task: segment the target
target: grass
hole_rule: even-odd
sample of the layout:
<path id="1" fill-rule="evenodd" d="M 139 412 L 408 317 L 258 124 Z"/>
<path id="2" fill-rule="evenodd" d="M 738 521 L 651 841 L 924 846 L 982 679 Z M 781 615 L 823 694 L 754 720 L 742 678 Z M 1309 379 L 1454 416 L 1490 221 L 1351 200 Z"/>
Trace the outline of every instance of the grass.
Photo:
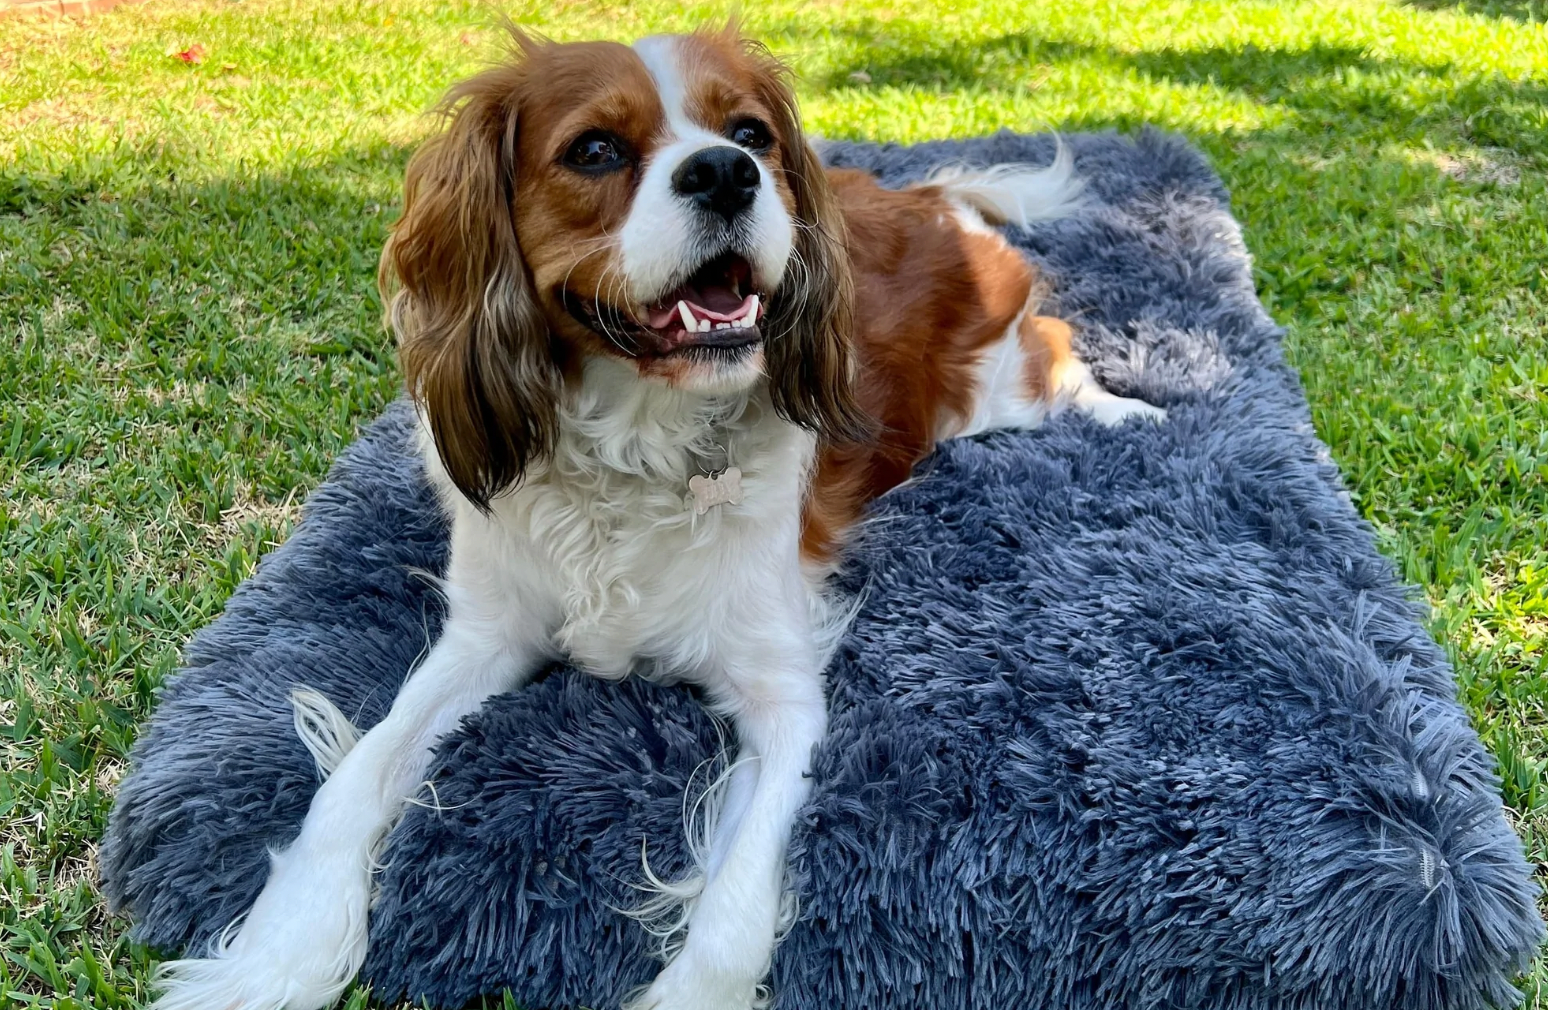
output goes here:
<path id="1" fill-rule="evenodd" d="M 187 635 L 211 619 L 263 552 L 282 539 L 330 460 L 399 387 L 371 278 L 397 200 L 404 159 L 430 125 L 421 114 L 446 84 L 489 57 L 496 38 L 485 6 L 430 0 L 365 0 L 342 6 L 294 0 L 156 0 L 80 22 L 0 21 L 0 905 L 0 1003 L 65 1008 L 139 1006 L 150 964 L 94 890 L 92 855 L 134 735 Z M 908 141 L 1002 128 L 1129 129 L 1149 121 L 1191 136 L 1226 179 L 1256 258 L 1258 285 L 1305 380 L 1315 422 L 1388 555 L 1433 604 L 1432 628 L 1454 659 L 1461 695 L 1500 766 L 1507 805 L 1540 873 L 1548 862 L 1548 199 L 1548 32 L 1542 0 L 1313 4 L 1259 0 L 1110 0 L 1092 5 L 999 1 L 941 9 L 915 0 L 774 0 L 744 7 L 748 28 L 799 64 L 808 125 L 829 136 Z M 692 25 L 720 9 L 572 2 L 513 11 L 519 19 L 560 37 L 634 35 Z M 1548 1005 L 1548 967 L 1541 961 L 1523 983 L 1533 1004 Z M 198 43 L 202 63 L 172 55 Z"/>

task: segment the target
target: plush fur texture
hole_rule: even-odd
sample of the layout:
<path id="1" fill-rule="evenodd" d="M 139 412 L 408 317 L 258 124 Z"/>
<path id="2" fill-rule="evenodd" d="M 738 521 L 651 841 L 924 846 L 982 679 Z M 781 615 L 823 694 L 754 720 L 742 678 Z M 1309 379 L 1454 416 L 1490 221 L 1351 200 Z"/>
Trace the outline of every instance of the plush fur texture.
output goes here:
<path id="1" fill-rule="evenodd" d="M 1529 869 L 1503 816 L 1490 761 L 1456 701 L 1449 668 L 1348 502 L 1252 287 L 1247 257 L 1218 181 L 1181 141 L 1152 133 L 1070 139 L 1089 199 L 1081 213 L 1013 236 L 1046 272 L 1088 362 L 1111 389 L 1167 406 L 1170 422 L 1110 429 L 1070 412 L 1039 430 L 952 441 L 880 504 L 841 578 L 862 605 L 829 670 L 830 728 L 789 858 L 799 916 L 776 954 L 772 983 L 778 1008 L 1390 1008 L 1448 1010 L 1514 1002 L 1509 983 L 1542 938 Z M 634 681 L 610 685 L 562 668 L 490 703 L 441 746 L 431 783 L 388 840 L 364 976 L 382 997 L 412 996 L 446 1007 L 508 987 L 525 1007 L 610 1006 L 656 971 L 650 936 L 617 909 L 639 904 L 642 841 L 655 871 L 669 878 L 688 868 L 682 805 L 710 776 L 722 735 L 689 690 Z M 138 746 L 100 854 L 105 890 L 147 943 L 171 950 L 202 945 L 254 900 L 268 867 L 265 849 L 293 838 L 319 777 L 289 702 L 296 683 L 322 691 L 363 729 L 378 721 L 442 617 L 431 576 L 444 565 L 445 530 L 421 477 L 409 412 L 400 404 L 367 431 L 310 500 L 306 519 L 194 642 Z M 1004 135 L 908 148 L 832 144 L 825 157 L 903 183 L 948 163 L 1048 162 L 1049 139 Z"/>

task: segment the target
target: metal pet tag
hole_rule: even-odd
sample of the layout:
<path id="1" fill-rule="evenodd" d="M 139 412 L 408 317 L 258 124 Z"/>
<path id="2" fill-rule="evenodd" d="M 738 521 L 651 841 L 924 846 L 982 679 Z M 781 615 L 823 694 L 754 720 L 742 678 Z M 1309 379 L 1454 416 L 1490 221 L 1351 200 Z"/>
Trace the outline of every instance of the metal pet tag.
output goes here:
<path id="1" fill-rule="evenodd" d="M 713 507 L 723 504 L 739 505 L 743 500 L 742 473 L 738 467 L 732 466 L 716 473 L 695 475 L 688 480 L 688 487 L 692 497 L 692 507 L 697 515 L 704 515 Z"/>

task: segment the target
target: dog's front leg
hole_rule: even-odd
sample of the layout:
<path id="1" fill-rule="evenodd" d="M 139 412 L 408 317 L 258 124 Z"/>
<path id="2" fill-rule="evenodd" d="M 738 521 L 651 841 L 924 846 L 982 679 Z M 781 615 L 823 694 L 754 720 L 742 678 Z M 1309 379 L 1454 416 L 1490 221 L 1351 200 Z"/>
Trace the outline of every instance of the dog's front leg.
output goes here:
<path id="1" fill-rule="evenodd" d="M 783 900 L 785 852 L 793 823 L 810 790 L 809 769 L 813 751 L 826 730 L 826 709 L 821 674 L 803 600 L 760 628 L 730 620 L 726 626 L 747 630 L 743 640 L 725 650 L 723 668 L 707 687 L 717 708 L 731 717 L 741 747 L 740 760 L 749 760 L 756 769 L 756 781 L 742 811 L 729 808 L 719 830 L 707 880 L 692 910 L 683 946 L 641 997 L 630 1004 L 634 1010 L 747 1010 L 770 967 Z"/>
<path id="2" fill-rule="evenodd" d="M 453 582 L 451 612 L 441 638 L 400 690 L 388 715 L 355 743 L 315 794 L 298 838 L 284 850 L 273 853 L 268 880 L 249 914 L 234 924 L 210 956 L 163 963 L 156 979 L 162 993 L 153 1010 L 314 1010 L 331 1005 L 356 974 L 365 956 L 374 848 L 399 815 L 405 800 L 420 788 L 436 741 L 491 695 L 515 688 L 543 658 L 534 641 L 512 628 L 510 618 L 484 600 L 474 601 Z"/>

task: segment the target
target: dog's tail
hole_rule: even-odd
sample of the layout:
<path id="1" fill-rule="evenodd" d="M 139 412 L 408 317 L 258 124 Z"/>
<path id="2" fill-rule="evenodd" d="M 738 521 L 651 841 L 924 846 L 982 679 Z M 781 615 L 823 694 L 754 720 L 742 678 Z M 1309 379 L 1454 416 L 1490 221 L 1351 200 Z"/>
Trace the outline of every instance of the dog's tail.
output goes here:
<path id="1" fill-rule="evenodd" d="M 999 226 L 1009 224 L 1025 227 L 1032 222 L 1067 217 L 1082 205 L 1083 181 L 1075 174 L 1073 157 L 1064 143 L 1056 138 L 1055 158 L 1051 164 L 1043 168 L 1011 163 L 982 168 L 948 165 L 933 173 L 926 184 L 941 187 L 947 195 L 967 205 L 980 214 L 988 224 Z"/>

